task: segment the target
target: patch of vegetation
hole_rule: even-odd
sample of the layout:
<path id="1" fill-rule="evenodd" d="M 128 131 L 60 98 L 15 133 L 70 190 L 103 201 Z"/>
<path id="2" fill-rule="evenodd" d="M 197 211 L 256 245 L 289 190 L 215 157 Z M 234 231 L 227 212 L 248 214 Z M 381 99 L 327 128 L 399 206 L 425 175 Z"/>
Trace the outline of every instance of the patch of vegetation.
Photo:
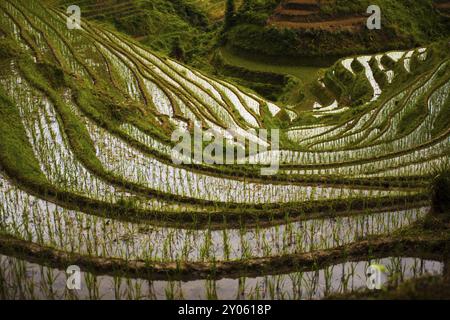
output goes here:
<path id="1" fill-rule="evenodd" d="M 351 89 L 350 94 L 351 105 L 354 106 L 362 105 L 364 102 L 368 101 L 373 94 L 373 90 L 364 72 L 359 72 L 356 76 L 353 86 Z"/>
<path id="2" fill-rule="evenodd" d="M 38 63 L 36 64 L 36 68 L 39 72 L 49 83 L 52 88 L 56 88 L 57 89 L 63 87 L 65 83 L 65 79 L 64 71 L 56 66 L 52 64 L 43 62 L 45 63 Z"/>
<path id="3" fill-rule="evenodd" d="M 276 59 L 261 57 L 257 55 L 247 55 L 241 52 L 236 52 L 226 47 L 221 47 L 217 52 L 220 54 L 225 63 L 247 69 L 251 71 L 257 71 L 272 74 L 293 76 L 305 83 L 307 83 L 317 79 L 317 73 L 320 68 L 319 66 L 314 66 L 308 65 L 311 61 L 311 59 L 306 60 L 295 60 L 281 57 Z M 328 61 L 323 61 L 323 66 L 329 66 Z M 315 60 L 311 62 L 314 64 Z"/>
<path id="4" fill-rule="evenodd" d="M 355 107 L 364 104 L 364 102 L 368 101 L 373 93 L 373 90 L 365 74 L 363 66 L 355 59 L 352 64 L 352 68 L 356 71 L 355 74 L 352 74 L 342 66 L 341 62 L 338 62 L 332 67 L 327 70 L 324 75 L 323 81 L 326 86 L 333 94 L 335 98 L 340 104 L 353 106 Z M 358 72 L 354 69 L 360 70 Z"/>
<path id="5" fill-rule="evenodd" d="M 356 73 L 360 73 L 364 71 L 364 67 L 358 59 L 353 59 L 351 63 L 351 67 L 354 72 Z"/>
<path id="6" fill-rule="evenodd" d="M 34 155 L 34 152 L 26 134 L 18 108 L 14 104 L 8 97 L 0 86 L 0 166 L 13 178 L 24 178 L 28 181 L 32 181 L 35 183 L 41 183 L 47 181 L 45 177 L 42 173 L 38 162 Z"/>
<path id="7" fill-rule="evenodd" d="M 211 20 L 216 21 L 224 18 L 226 5 L 225 7 L 226 0 L 187 0 L 191 3 L 199 8 L 203 11 L 207 13 L 208 16 Z M 234 2 L 235 8 L 238 8 L 242 5 L 243 1 L 245 5 L 249 1 L 243 0 L 235 0 Z"/>
<path id="8" fill-rule="evenodd" d="M 436 174 L 432 182 L 432 198 L 433 208 L 436 213 L 441 213 L 450 212 L 450 169 L 447 163 L 447 167 L 439 170 Z"/>
<path id="9" fill-rule="evenodd" d="M 395 67 L 396 63 L 394 60 L 387 55 L 383 55 L 381 59 L 381 62 L 383 66 L 389 70 L 391 70 Z"/>
<path id="10" fill-rule="evenodd" d="M 351 85 L 355 78 L 354 74 L 353 74 L 342 65 L 342 63 L 336 63 L 333 68 L 335 73 L 336 78 L 340 81 L 345 85 Z M 358 72 L 361 71 L 363 70 L 359 70 Z"/>

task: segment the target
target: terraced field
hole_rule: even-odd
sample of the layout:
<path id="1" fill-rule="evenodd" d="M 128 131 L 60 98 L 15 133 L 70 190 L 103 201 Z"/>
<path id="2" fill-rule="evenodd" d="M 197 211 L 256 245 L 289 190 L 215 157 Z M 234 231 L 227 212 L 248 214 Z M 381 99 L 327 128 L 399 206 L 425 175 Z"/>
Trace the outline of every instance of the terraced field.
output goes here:
<path id="1" fill-rule="evenodd" d="M 344 16 L 330 16 L 320 11 L 322 5 L 333 1 L 305 0 L 283 0 L 269 19 L 268 23 L 272 25 L 285 28 L 302 29 L 311 29 L 334 30 L 332 31 L 341 30 L 354 31 L 362 28 L 366 24 L 366 18 L 361 14 L 356 14 Z"/>
<path id="2" fill-rule="evenodd" d="M 426 236 L 402 238 L 402 232 L 418 226 L 429 215 L 433 205 L 430 184 L 437 172 L 447 169 L 450 147 L 450 67 L 448 43 L 438 43 L 422 48 L 341 59 L 317 79 L 317 89 L 310 98 L 315 125 L 294 125 L 303 118 L 289 107 L 274 104 L 241 87 L 189 67 L 151 51 L 126 36 L 88 19 L 82 21 L 81 30 L 67 29 L 65 11 L 38 1 L 7 0 L 0 2 L 0 40 L 1 44 L 0 95 L 0 266 L 0 298 L 257 298 L 276 299 L 321 298 L 362 288 L 365 284 L 358 278 L 369 263 L 379 258 L 398 279 L 444 273 L 444 258 L 441 254 L 448 243 L 448 234 L 429 241 Z M 175 128 L 194 136 L 197 129 L 209 129 L 246 155 L 242 164 L 222 165 L 199 161 L 193 155 L 176 152 L 171 138 Z M 74 263 L 83 269 L 83 290 L 75 293 L 65 288 L 65 268 Z M 275 149 L 275 138 L 257 134 L 263 129 L 281 128 L 280 149 Z M 261 173 L 276 158 L 279 162 L 279 172 L 269 176 Z M 245 140 L 254 142 L 264 151 L 254 154 Z M 422 246 L 432 253 L 423 255 Z"/>
<path id="3" fill-rule="evenodd" d="M 130 0 L 125 1 L 111 0 L 101 0 L 94 3 L 88 0 L 78 1 L 77 4 L 81 9 L 85 17 L 91 19 L 105 19 L 112 18 L 122 20 L 132 16 L 134 17 L 137 15 L 142 14 L 142 10 L 140 10 L 139 6 L 139 2 L 134 1 Z M 60 5 L 62 9 L 72 4 L 72 2 L 68 1 L 63 1 L 64 5 Z"/>

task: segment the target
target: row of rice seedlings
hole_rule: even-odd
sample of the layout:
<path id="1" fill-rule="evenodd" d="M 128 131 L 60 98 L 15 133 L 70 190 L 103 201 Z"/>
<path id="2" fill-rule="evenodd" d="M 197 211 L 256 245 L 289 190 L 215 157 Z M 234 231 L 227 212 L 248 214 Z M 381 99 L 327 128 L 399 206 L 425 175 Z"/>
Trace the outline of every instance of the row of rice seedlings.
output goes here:
<path id="1" fill-rule="evenodd" d="M 0 198 L 0 224 L 2 232 L 24 240 L 61 250 L 95 257 L 118 258 L 127 260 L 140 259 L 147 261 L 175 262 L 180 261 L 203 261 L 244 260 L 257 257 L 276 256 L 332 248 L 357 241 L 370 235 L 386 234 L 415 222 L 426 214 L 430 208 L 426 207 L 378 213 L 368 213 L 352 216 L 298 221 L 266 228 L 257 227 L 248 229 L 244 226 L 240 229 L 212 230 L 196 230 L 151 226 L 147 224 L 117 221 L 69 210 L 37 198 L 15 188 L 2 178 Z"/>
<path id="2" fill-rule="evenodd" d="M 135 126 L 131 124 L 127 123 L 122 123 L 120 127 L 121 132 L 151 149 L 156 150 L 161 153 L 169 157 L 178 159 L 182 163 L 192 163 L 206 165 L 200 161 L 197 160 L 191 157 L 191 155 L 185 155 L 180 152 L 176 150 L 171 146 L 160 141 L 145 133 Z"/>
<path id="3" fill-rule="evenodd" d="M 438 75 L 434 74 L 431 80 L 422 87 L 413 93 L 408 103 L 405 108 L 404 108 L 391 119 L 391 125 L 386 132 L 381 135 L 377 141 L 383 142 L 384 141 L 390 141 L 395 139 L 398 129 L 398 124 L 404 116 L 406 114 L 413 109 L 426 92 L 427 92 L 434 83 L 433 81 L 436 81 L 437 76 Z M 433 106 L 437 101 L 432 97 L 441 96 L 448 96 L 448 82 L 446 85 L 442 86 L 435 91 L 427 101 L 429 109 L 427 117 L 433 117 L 437 108 L 433 108 Z M 420 127 L 417 127 L 412 135 L 416 132 L 420 132 Z M 447 66 L 447 64 L 443 64 L 439 70 Z M 415 134 L 415 136 L 419 136 L 418 134 Z M 424 141 L 422 139 L 418 141 Z"/>
<path id="4" fill-rule="evenodd" d="M 410 176 L 429 176 L 436 172 L 436 168 L 444 168 L 448 165 L 449 161 L 449 155 L 448 151 L 446 154 L 438 158 L 431 160 L 426 161 L 422 163 L 418 163 L 407 165 L 392 169 L 390 169 L 379 172 L 369 174 L 365 174 L 358 177 L 392 177 L 401 176 L 405 177 Z"/>
<path id="5" fill-rule="evenodd" d="M 243 106 L 247 108 L 250 111 L 257 116 L 261 116 L 260 106 L 265 103 L 270 105 L 270 102 L 263 101 L 261 98 L 249 93 L 246 93 L 236 86 L 230 83 L 227 83 L 219 79 L 212 79 L 203 74 L 202 75 L 199 71 L 195 71 L 199 76 L 208 81 L 214 83 L 212 84 L 219 83 L 228 88 L 236 95 L 237 95 L 240 100 L 243 101 Z M 280 108 L 276 106 L 278 109 Z"/>
<path id="6" fill-rule="evenodd" d="M 227 128 L 238 128 L 245 129 L 246 126 L 242 127 L 238 124 L 238 120 L 234 118 L 230 110 L 233 106 L 228 106 L 223 99 L 219 100 L 210 92 L 210 86 L 206 89 L 188 77 L 185 76 L 186 72 L 180 73 L 177 69 L 171 68 L 169 64 L 163 61 L 159 58 L 136 46 L 126 43 L 111 33 L 106 34 L 108 35 L 104 35 L 105 39 L 112 39 L 139 61 L 146 65 L 150 65 L 152 72 L 156 72 L 158 76 L 162 76 L 166 81 L 168 77 L 179 89 L 185 89 L 188 94 L 198 100 L 204 106 L 201 108 L 206 108 L 207 113 L 212 113 L 218 123 L 224 123 Z M 255 117 L 252 115 L 241 105 L 242 108 L 238 108 L 241 116 L 246 121 L 248 125 L 255 127 L 260 127 Z M 230 97 L 231 89 L 226 98 L 239 103 L 241 102 L 235 95 Z M 214 87 L 218 88 L 218 83 L 214 83 Z M 221 88 L 229 90 L 225 86 Z"/>
<path id="7" fill-rule="evenodd" d="M 366 277 L 365 273 L 369 265 L 374 264 L 384 265 L 387 271 L 384 277 L 385 284 L 398 285 L 405 280 L 414 279 L 427 275 L 439 275 L 443 273 L 444 266 L 441 262 L 417 258 L 401 257 L 392 257 L 367 261 L 347 262 L 322 268 L 315 267 L 311 270 L 294 272 L 285 274 L 254 277 L 242 277 L 237 279 L 225 278 L 216 280 L 204 279 L 187 281 L 167 280 L 152 280 L 141 278 L 134 279 L 116 276 L 96 275 L 86 272 L 80 272 L 80 290 L 71 290 L 67 288 L 68 276 L 65 271 L 40 265 L 16 258 L 0 255 L 0 299 L 105 299 L 110 300 L 147 299 L 242 299 L 274 300 L 289 299 L 297 300 L 304 299 L 318 299 L 325 298 L 331 295 L 349 293 L 366 288 Z"/>
<path id="8" fill-rule="evenodd" d="M 126 87 L 128 95 L 137 101 L 142 101 L 142 98 L 138 83 L 133 73 L 125 63 L 117 56 L 119 53 L 114 52 L 114 54 L 101 43 L 97 42 L 96 44 L 100 51 L 105 55 L 107 59 L 109 59 L 112 66 L 118 70 L 117 74 L 122 78 L 121 81 L 126 84 Z M 123 56 L 120 57 L 123 58 Z"/>
<path id="9" fill-rule="evenodd" d="M 182 100 L 178 97 L 176 102 L 183 101 L 183 108 L 180 107 L 183 116 L 194 121 L 198 119 L 195 115 L 199 115 L 199 108 L 193 103 L 196 100 L 191 98 L 193 94 L 188 92 L 168 75 L 158 68 L 152 65 L 149 66 L 149 69 L 141 68 L 137 68 L 140 63 L 147 65 L 149 63 L 141 58 L 136 61 L 132 61 L 129 57 L 117 52 L 117 50 L 110 50 L 109 56 L 113 56 L 119 54 L 121 59 L 127 62 L 128 66 L 122 65 L 125 67 L 131 72 L 131 68 L 142 75 L 143 79 L 149 81 L 154 78 L 158 78 L 158 81 L 162 83 L 166 86 L 166 93 L 171 94 L 171 98 L 177 97 L 181 93 L 188 100 L 184 99 Z M 212 120 L 214 117 L 207 108 L 203 108 L 200 113 L 206 115 L 206 118 L 210 117 Z M 159 102 L 155 105 L 158 109 Z M 152 71 L 151 75 L 148 70 Z M 106 41 L 110 41 L 109 39 L 105 39 Z M 191 102 L 187 102 L 190 98 Z M 220 120 L 218 123 L 222 123 Z M 187 104 L 189 107 L 186 108 Z"/>
<path id="10" fill-rule="evenodd" d="M 395 113 L 392 117 L 388 115 L 391 124 L 385 132 L 376 140 L 377 144 L 383 141 L 389 141 L 395 138 L 397 131 L 397 124 L 406 112 L 415 107 L 420 98 L 430 89 L 437 80 L 439 71 L 446 67 L 446 63 L 440 67 L 426 83 L 417 89 L 409 96 L 405 106 L 400 112 Z M 360 131 L 352 135 L 343 137 L 337 140 L 333 140 L 326 142 L 319 143 L 314 145 L 312 149 L 315 150 L 329 150 L 342 148 L 351 145 L 356 141 L 358 141 L 364 136 L 365 132 L 364 131 Z"/>
<path id="11" fill-rule="evenodd" d="M 165 92 L 177 106 L 183 117 L 192 121 L 193 122 L 198 122 L 205 121 L 208 119 L 214 120 L 216 125 L 224 125 L 221 121 L 217 121 L 209 110 L 202 107 L 197 100 L 190 95 L 186 90 L 162 71 L 156 68 L 152 68 L 152 73 L 156 73 L 157 76 L 150 74 L 146 69 L 140 69 L 139 71 L 143 76 L 146 81 L 151 81 L 147 79 L 154 79 L 155 85 L 158 87 L 156 80 L 162 85 L 164 86 Z M 175 111 L 175 106 L 171 104 L 171 108 Z M 174 117 L 170 117 L 171 120 L 178 120 Z M 159 102 L 155 102 L 157 110 Z M 158 88 L 162 91 L 161 87 Z"/>
<path id="12" fill-rule="evenodd" d="M 435 119 L 445 105 L 445 103 L 449 95 L 450 81 L 444 85 L 435 90 L 428 100 L 428 113 L 424 120 L 410 133 L 403 137 L 383 143 L 375 145 L 371 150 L 380 151 L 381 146 L 385 145 L 394 150 L 404 150 L 415 147 L 428 142 L 432 139 L 431 135 L 434 125 Z M 394 127 L 399 123 L 393 123 Z"/>
<path id="13" fill-rule="evenodd" d="M 231 90 L 217 81 L 199 75 L 193 71 L 188 70 L 187 68 L 169 59 L 163 61 L 156 56 L 146 52 L 146 56 L 141 54 L 144 50 L 140 47 L 138 51 L 133 50 L 134 45 L 126 44 L 122 39 L 111 33 L 107 34 L 116 42 L 129 51 L 138 59 L 146 58 L 146 62 L 155 65 L 169 75 L 177 82 L 183 85 L 203 100 L 208 107 L 214 107 L 215 112 L 223 113 L 217 108 L 226 108 L 226 117 L 228 117 L 229 110 L 235 109 L 247 124 L 253 127 L 259 127 L 257 120 L 247 109 L 242 103 L 238 96 Z M 227 106 L 227 101 L 232 103 Z M 253 104 L 255 103 L 254 99 L 247 98 L 253 100 Z M 230 124 L 235 120 L 231 119 Z M 223 119 L 223 115 L 219 118 Z"/>
<path id="14" fill-rule="evenodd" d="M 32 10 L 32 14 L 40 18 L 43 22 L 48 24 L 55 28 L 60 33 L 62 38 L 68 42 L 73 49 L 73 52 L 78 53 L 85 51 L 87 47 L 92 47 L 88 40 L 87 42 L 84 33 L 84 23 L 80 24 L 81 30 L 72 30 L 67 27 L 67 20 L 65 15 L 62 20 L 60 15 L 51 8 L 44 5 L 38 1 L 34 1 L 32 6 L 25 6 L 22 1 L 21 6 L 22 10 Z"/>
<path id="15" fill-rule="evenodd" d="M 325 142 L 329 140 L 334 140 L 338 139 L 345 134 L 346 135 L 352 134 L 362 130 L 362 128 L 366 126 L 368 121 L 371 120 L 372 116 L 380 110 L 384 109 L 386 105 L 382 104 L 379 108 L 371 110 L 367 113 L 360 117 L 342 125 L 339 125 L 329 130 L 324 134 L 319 134 L 307 137 L 302 141 L 301 145 L 314 145 L 320 142 Z M 354 58 L 342 59 L 342 63 L 346 69 L 353 73 L 354 73 L 351 67 L 351 63 L 353 62 Z M 378 97 L 381 92 L 379 89 L 379 86 L 372 83 L 374 79 L 368 79 L 376 90 L 374 90 L 374 100 Z M 389 83 L 391 83 L 393 78 L 394 72 L 391 70 L 385 72 L 387 73 Z M 378 55 L 374 57 L 378 60 L 379 67 L 383 71 L 385 71 L 384 67 L 381 64 L 380 60 L 383 55 Z M 396 96 L 401 98 L 400 99 L 404 96 L 405 92 L 401 92 Z M 357 59 L 362 59 L 362 63 L 365 64 L 366 57 L 360 57 Z M 352 127 L 348 130 L 348 123 L 353 123 Z M 366 69 L 366 73 L 369 72 L 370 65 L 368 65 Z M 395 99 L 390 99 L 388 103 L 393 101 Z M 371 77 L 373 78 L 373 72 Z"/>
<path id="16" fill-rule="evenodd" d="M 148 92 L 151 96 L 154 104 L 160 114 L 163 114 L 168 116 L 173 119 L 174 114 L 174 110 L 172 105 L 171 102 L 167 96 L 155 83 L 148 80 L 144 78 L 143 80 L 145 85 Z"/>
<path id="17" fill-rule="evenodd" d="M 110 58 L 114 60 L 112 65 L 116 65 L 119 64 L 119 69 L 124 73 L 128 73 L 129 76 L 125 82 L 128 89 L 129 94 L 136 97 L 138 91 L 136 81 L 133 74 L 131 74 L 130 68 L 133 63 L 126 57 L 120 53 L 115 50 L 114 52 L 107 48 L 101 44 L 99 44 L 99 47 L 103 47 L 102 52 Z M 179 88 L 179 84 L 172 80 L 172 84 Z M 123 60 L 127 62 L 128 66 L 123 63 Z M 110 53 L 103 52 L 103 50 L 108 51 Z M 127 72 L 123 72 L 126 68 Z M 144 76 L 147 73 L 143 72 Z M 142 70 L 139 71 L 142 72 Z"/>
<path id="18" fill-rule="evenodd" d="M 339 188 L 315 186 L 305 186 L 277 184 L 263 184 L 215 177 L 193 172 L 163 163 L 146 155 L 91 122 L 86 126 L 96 147 L 97 157 L 110 172 L 132 182 L 160 191 L 181 196 L 214 201 L 241 203 L 273 203 L 327 199 L 335 199 L 341 197 L 374 196 L 380 196 L 407 193 L 400 191 L 370 190 Z"/>
<path id="19" fill-rule="evenodd" d="M 370 120 L 371 115 L 375 113 L 375 110 L 371 110 L 362 115 L 363 116 L 358 116 L 348 121 L 343 124 L 335 126 L 329 130 L 323 133 L 320 133 L 304 139 L 304 140 L 299 143 L 300 146 L 307 147 L 316 143 L 333 139 L 339 137 L 355 127 L 360 125 L 362 126 L 369 118 Z"/>
<path id="20" fill-rule="evenodd" d="M 19 109 L 27 135 L 37 158 L 41 166 L 42 171 L 50 182 L 62 189 L 109 203 L 129 203 L 138 208 L 150 210 L 182 212 L 192 210 L 196 212 L 205 211 L 201 208 L 193 205 L 182 206 L 153 198 L 136 197 L 113 186 L 96 177 L 79 162 L 68 146 L 67 138 L 61 129 L 54 107 L 48 99 L 28 85 L 25 80 L 17 73 L 13 64 L 11 68 L 11 77 L 1 79 L 0 83 L 7 91 L 16 103 Z"/>
<path id="21" fill-rule="evenodd" d="M 36 15 L 33 14 L 28 16 L 28 19 L 33 22 L 35 28 L 41 32 L 44 36 L 48 44 L 48 45 L 52 45 L 52 48 L 57 50 L 59 54 L 58 61 L 69 70 L 74 74 L 80 77 L 87 77 L 88 75 L 85 70 L 84 66 L 80 65 L 74 55 L 73 51 L 66 43 L 62 38 L 60 31 L 53 26 L 44 21 Z"/>
<path id="22" fill-rule="evenodd" d="M 331 168 L 317 169 L 289 170 L 282 171 L 287 174 L 299 174 L 304 175 L 315 174 L 338 175 L 342 175 L 355 177 L 375 174 L 383 176 L 383 172 L 393 170 L 399 169 L 403 172 L 408 172 L 408 175 L 419 175 L 419 173 L 412 170 L 410 166 L 417 165 L 420 167 L 422 163 L 427 166 L 423 168 L 433 168 L 425 163 L 434 160 L 438 157 L 446 156 L 449 152 L 450 144 L 450 135 L 443 140 L 435 144 L 428 147 L 414 150 L 406 154 L 396 157 L 359 164 L 353 164 Z M 422 170 L 421 173 L 427 174 L 432 171 Z"/>
<path id="23" fill-rule="evenodd" d="M 280 150 L 280 159 L 283 163 L 302 164 L 319 164 L 337 162 L 342 162 L 356 158 L 355 154 L 345 150 L 341 151 L 337 150 L 329 151 L 325 151 L 321 150 L 317 151 L 304 151 Z M 327 131 L 325 133 L 317 135 L 327 142 L 329 138 L 332 140 L 335 134 L 340 137 L 345 133 L 350 134 L 354 131 L 359 132 L 366 122 L 372 118 L 376 110 L 373 110 L 366 113 L 362 116 L 360 118 L 349 121 L 346 125 L 337 127 L 335 130 Z M 268 155 L 262 153 L 260 156 L 260 163 L 266 163 Z M 300 143 L 304 146 L 311 142 L 309 139 L 306 139 Z M 347 126 L 353 125 L 350 129 Z M 352 151 L 360 151 L 358 150 L 349 150 Z M 266 152 L 270 153 L 271 151 Z"/>
<path id="24" fill-rule="evenodd" d="M 146 146 L 151 149 L 156 150 L 161 153 L 170 156 L 173 151 L 173 147 L 158 140 L 148 134 L 147 134 L 132 124 L 128 123 L 124 123 L 119 126 L 121 131 L 135 140 Z"/>
<path id="25" fill-rule="evenodd" d="M 406 91 L 403 91 L 387 102 L 383 106 L 377 114 L 367 130 L 371 130 L 371 133 L 368 135 L 358 143 L 359 146 L 363 146 L 372 142 L 376 143 L 379 135 L 383 133 L 385 128 L 389 128 L 391 123 L 389 120 L 386 124 L 386 119 L 390 119 L 394 115 L 396 110 L 398 107 L 398 103 L 402 102 L 407 93 Z M 379 128 L 383 125 L 384 128 L 382 129 Z"/>
<path id="26" fill-rule="evenodd" d="M 382 91 L 379 85 L 376 81 L 372 70 L 369 64 L 370 59 L 371 60 L 372 56 L 361 56 L 356 59 L 361 63 L 361 64 L 364 68 L 365 72 L 365 74 L 374 92 L 371 101 L 374 101 L 378 99 L 382 92 Z"/>
<path id="27" fill-rule="evenodd" d="M 266 276 L 262 277 L 247 279 L 243 278 L 235 281 L 240 283 L 235 285 L 239 287 L 239 297 L 243 299 L 321 299 L 333 294 L 338 294 L 349 293 L 366 288 L 366 277 L 365 273 L 369 265 L 373 263 L 385 265 L 388 271 L 385 277 L 386 284 L 401 277 L 401 281 L 394 281 L 397 285 L 402 281 L 413 278 L 417 278 L 429 274 L 435 275 L 443 273 L 443 264 L 438 262 L 430 261 L 426 261 L 414 258 L 395 258 L 390 258 L 378 259 L 367 262 L 363 261 L 359 262 L 349 262 L 320 269 L 316 267 L 314 271 L 299 272 L 283 275 Z M 223 297 L 220 293 L 220 285 L 216 285 L 219 298 L 230 298 L 227 296 Z M 404 266 L 399 270 L 398 265 Z"/>
<path id="28" fill-rule="evenodd" d="M 303 144 L 317 145 L 318 143 L 323 142 L 331 141 L 339 139 L 341 136 L 345 136 L 358 133 L 368 126 L 366 124 L 373 123 L 370 127 L 375 128 L 385 120 L 387 115 L 391 112 L 395 110 L 397 101 L 401 101 L 406 94 L 406 92 L 404 91 L 399 93 L 394 97 L 390 99 L 379 107 L 370 111 L 362 116 L 358 119 L 353 121 L 356 121 L 348 131 L 347 129 L 348 125 L 347 123 L 327 132 L 324 134 L 313 136 L 312 138 L 303 140 Z M 375 119 L 371 118 L 375 115 L 376 117 Z M 383 111 L 383 115 L 379 114 Z"/>
<path id="29" fill-rule="evenodd" d="M 31 55 L 32 55 L 32 50 L 28 44 L 27 44 L 23 38 L 20 27 L 12 20 L 11 20 L 1 7 L 0 8 L 0 25 L 2 29 L 3 30 L 8 34 L 12 35 L 16 42 L 20 47 Z"/>
<path id="30" fill-rule="evenodd" d="M 324 138 L 312 144 L 311 149 L 314 150 L 331 150 L 344 148 L 348 146 L 352 146 L 356 143 L 361 142 L 366 135 L 368 130 L 376 129 L 378 126 L 380 121 L 390 117 L 390 113 L 394 111 L 397 103 L 403 99 L 407 92 L 402 91 L 394 97 L 390 99 L 379 107 L 368 112 L 359 118 L 354 126 L 342 134 L 335 135 L 331 138 Z M 381 117 L 385 115 L 385 118 Z"/>
<path id="31" fill-rule="evenodd" d="M 434 124 L 436 118 L 444 106 L 449 94 L 450 81 L 438 88 L 430 97 L 428 101 L 428 114 L 422 123 L 415 129 L 407 135 L 400 138 L 387 140 L 378 136 L 376 140 L 377 144 L 361 147 L 357 149 L 322 152 L 303 152 L 282 150 L 278 152 L 281 163 L 288 164 L 319 164 L 340 163 L 348 161 L 357 160 L 370 159 L 382 155 L 415 148 L 430 141 L 432 138 L 431 134 Z M 276 151 L 269 151 L 259 155 L 253 159 L 262 164 L 267 164 L 270 159 Z M 390 128 L 395 131 L 396 125 L 400 119 L 393 118 Z M 359 133 L 362 137 L 364 133 Z"/>
<path id="32" fill-rule="evenodd" d="M 164 78 L 170 77 L 172 79 L 172 83 L 175 83 L 178 88 L 184 88 L 189 96 L 199 101 L 204 107 L 208 109 L 208 113 L 212 113 L 215 119 L 217 119 L 219 123 L 223 122 L 228 127 L 234 127 L 238 126 L 229 111 L 220 104 L 214 97 L 210 95 L 202 88 L 183 77 L 174 70 L 168 67 L 157 58 L 155 56 L 148 54 L 154 59 L 150 61 L 147 59 L 146 64 L 152 66 L 151 70 L 157 75 L 160 76 L 164 73 Z M 113 39 L 115 43 L 119 45 L 125 50 L 134 56 L 139 62 L 144 59 L 134 53 L 129 45 L 111 33 L 106 33 L 100 32 L 99 34 L 103 37 L 105 41 L 111 41 L 110 38 Z M 113 54 L 119 54 L 116 50 Z"/>
<path id="33" fill-rule="evenodd" d="M 105 59 L 102 53 L 98 48 L 97 43 L 93 45 L 91 39 L 88 38 L 82 25 L 82 31 L 74 30 L 68 30 L 65 16 L 62 20 L 60 15 L 39 4 L 35 4 L 33 7 L 33 11 L 35 18 L 40 20 L 42 24 L 47 25 L 49 28 L 57 31 L 53 33 L 51 38 L 56 38 L 65 43 L 67 48 L 72 52 L 73 56 L 91 76 L 97 76 L 101 74 L 105 76 L 104 78 L 110 77 L 108 63 Z M 126 87 L 125 82 L 124 82 L 122 87 Z"/>
<path id="34" fill-rule="evenodd" d="M 405 167 L 412 164 L 416 164 L 421 162 L 425 162 L 429 160 L 433 160 L 438 157 L 449 154 L 450 150 L 450 137 L 447 138 L 438 143 L 427 148 L 415 150 L 407 154 L 397 157 L 385 160 L 379 161 L 382 163 L 377 162 L 371 164 L 364 169 L 364 173 L 367 174 L 374 173 L 396 168 Z M 353 175 L 357 172 L 354 171 L 345 173 L 348 175 Z M 411 171 L 412 175 L 414 173 Z"/>
<path id="35" fill-rule="evenodd" d="M 52 53 L 46 42 L 43 34 L 35 29 L 30 23 L 27 16 L 18 10 L 10 3 L 6 1 L 2 3 L 1 7 L 9 13 L 16 20 L 14 21 L 16 24 L 20 24 L 21 27 L 25 29 L 27 33 L 29 33 L 31 38 L 33 39 L 37 46 L 44 56 L 48 56 L 49 58 L 53 57 Z"/>
<path id="36" fill-rule="evenodd" d="M 335 128 L 335 126 L 325 126 L 321 125 L 319 126 L 299 128 L 292 128 L 287 131 L 286 134 L 289 140 L 296 143 L 300 143 L 306 139 L 314 136 L 321 135 L 331 129 Z"/>
<path id="37" fill-rule="evenodd" d="M 388 142 L 396 139 L 397 135 L 397 131 L 399 121 L 403 118 L 405 114 L 411 110 L 419 101 L 430 90 L 431 86 L 435 84 L 439 72 L 445 68 L 447 64 L 443 64 L 424 85 L 413 92 L 404 108 L 403 108 L 392 116 L 388 117 L 389 121 L 389 125 L 387 129 L 381 135 L 376 138 L 376 143 L 383 142 Z M 439 93 L 437 92 L 444 90 L 445 86 L 437 89 L 432 95 L 428 102 L 430 109 L 427 118 L 436 116 L 435 110 L 432 109 L 435 104 L 432 97 Z M 418 142 L 423 142 L 426 141 L 422 139 Z M 417 127 L 414 131 L 419 131 Z"/>
<path id="38" fill-rule="evenodd" d="M 369 134 L 356 144 L 361 147 L 368 144 L 372 142 L 376 142 L 378 137 L 382 132 L 382 125 L 384 129 L 389 124 L 385 124 L 386 119 L 389 119 L 397 108 L 398 108 L 398 104 L 402 102 L 407 94 L 407 90 L 399 93 L 394 97 L 390 99 L 384 104 L 380 108 L 374 118 L 371 122 L 370 126 L 367 130 L 371 131 Z"/>
<path id="39" fill-rule="evenodd" d="M 227 99 L 223 102 L 226 103 L 232 108 L 238 112 L 239 114 L 245 121 L 249 126 L 256 128 L 260 127 L 260 125 L 256 118 L 256 116 L 252 114 L 252 112 L 247 109 L 245 105 L 245 100 L 239 97 L 238 92 L 231 89 L 232 87 L 227 86 L 226 84 L 222 84 L 221 82 L 208 79 L 222 94 Z M 260 113 L 258 112 L 256 115 Z M 259 107 L 258 110 L 259 112 Z"/>

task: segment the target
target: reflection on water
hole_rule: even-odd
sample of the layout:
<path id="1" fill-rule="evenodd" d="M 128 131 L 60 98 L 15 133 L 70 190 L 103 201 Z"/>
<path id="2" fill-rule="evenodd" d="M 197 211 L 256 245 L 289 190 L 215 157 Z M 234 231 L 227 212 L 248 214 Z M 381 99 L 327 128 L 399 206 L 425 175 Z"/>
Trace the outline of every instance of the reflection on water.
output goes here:
<path id="1" fill-rule="evenodd" d="M 188 262 L 234 260 L 282 255 L 333 248 L 354 242 L 372 235 L 389 234 L 424 217 L 431 209 L 427 206 L 378 212 L 367 211 L 362 214 L 322 219 L 311 219 L 267 227 L 217 230 L 199 230 L 152 226 L 148 224 L 127 222 L 95 216 L 72 210 L 68 210 L 62 207 L 35 197 L 17 188 L 0 174 L 0 228 L 5 233 L 17 238 L 66 252 L 75 252 L 86 255 L 94 254 L 99 257 L 158 261 L 190 261 Z"/>
<path id="2" fill-rule="evenodd" d="M 320 299 L 332 294 L 349 292 L 366 288 L 366 269 L 371 264 L 376 263 L 386 266 L 386 271 L 381 280 L 386 283 L 398 284 L 405 280 L 418 277 L 427 274 L 443 274 L 443 262 L 404 257 L 392 257 L 368 261 L 350 262 L 334 265 L 322 269 L 314 268 L 307 271 L 300 271 L 278 275 L 269 275 L 258 277 L 244 277 L 237 279 L 224 278 L 217 280 L 204 279 L 189 281 L 155 281 L 144 279 L 133 279 L 109 276 L 96 276 L 90 273 L 81 272 L 81 290 L 69 290 L 65 287 L 68 276 L 64 271 L 47 267 L 10 257 L 0 255 L 0 299 L 7 299 Z"/>

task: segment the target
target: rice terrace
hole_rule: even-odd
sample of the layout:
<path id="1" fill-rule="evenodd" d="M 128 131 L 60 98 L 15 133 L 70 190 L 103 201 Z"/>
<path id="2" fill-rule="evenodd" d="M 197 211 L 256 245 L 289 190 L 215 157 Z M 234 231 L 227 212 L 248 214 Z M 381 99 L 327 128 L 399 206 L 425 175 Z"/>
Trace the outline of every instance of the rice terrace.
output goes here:
<path id="1" fill-rule="evenodd" d="M 450 299 L 450 1 L 438 0 L 336 0 L 1 0 L 0 11 L 0 300 L 194 299 L 261 300 L 340 299 Z M 379 27 L 369 28 L 370 21 L 380 20 Z"/>

